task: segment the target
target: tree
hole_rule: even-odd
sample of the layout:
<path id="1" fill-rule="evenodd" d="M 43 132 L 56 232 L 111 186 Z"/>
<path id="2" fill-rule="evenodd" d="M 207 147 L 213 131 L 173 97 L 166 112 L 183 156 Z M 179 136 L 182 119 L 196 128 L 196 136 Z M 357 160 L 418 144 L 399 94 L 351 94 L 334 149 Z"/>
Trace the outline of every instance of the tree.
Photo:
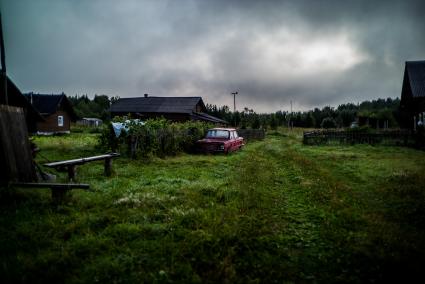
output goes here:
<path id="1" fill-rule="evenodd" d="M 324 118 L 321 124 L 321 127 L 327 129 L 332 128 L 336 128 L 337 125 L 335 119 L 331 117 L 328 117 Z"/>
<path id="2" fill-rule="evenodd" d="M 261 124 L 260 120 L 258 115 L 255 115 L 252 123 L 251 126 L 254 129 L 259 129 Z"/>
<path id="3" fill-rule="evenodd" d="M 307 113 L 306 116 L 305 120 L 304 127 L 315 127 L 315 119 L 312 112 L 311 111 Z"/>
<path id="4" fill-rule="evenodd" d="M 272 130 L 276 130 L 278 125 L 278 123 L 275 115 L 273 114 L 271 114 L 270 117 L 270 127 Z"/>
<path id="5" fill-rule="evenodd" d="M 109 120 L 109 109 L 111 102 L 108 96 L 104 95 L 98 95 L 96 94 L 92 101 L 86 94 L 81 96 L 77 95 L 73 96 L 69 96 L 68 98 L 71 102 L 78 117 L 89 117 L 100 118 L 103 120 Z M 115 102 L 119 97 L 113 97 Z"/>

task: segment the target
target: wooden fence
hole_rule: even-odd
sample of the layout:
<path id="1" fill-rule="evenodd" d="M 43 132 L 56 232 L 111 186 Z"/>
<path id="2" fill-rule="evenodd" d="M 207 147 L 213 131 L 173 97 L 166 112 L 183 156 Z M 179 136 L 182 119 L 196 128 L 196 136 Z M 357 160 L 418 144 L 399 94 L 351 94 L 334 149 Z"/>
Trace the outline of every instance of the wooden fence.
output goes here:
<path id="1" fill-rule="evenodd" d="M 350 131 L 328 130 L 318 130 L 314 131 L 304 132 L 303 137 L 303 143 L 307 145 L 315 145 L 339 143 L 340 144 L 371 144 L 402 145 L 406 146 L 414 143 L 415 139 L 411 132 L 407 130 L 389 130 L 377 132 L 369 132 Z"/>
<path id="2" fill-rule="evenodd" d="M 245 138 L 243 139 L 248 141 L 251 140 L 263 140 L 265 137 L 265 130 L 261 129 L 238 129 L 237 132 L 239 136 Z"/>
<path id="3" fill-rule="evenodd" d="M 32 163 L 32 159 L 24 112 L 22 108 L 3 105 L 0 105 L 0 184 L 4 184 L 10 181 L 33 181 L 36 177 L 35 170 Z"/>

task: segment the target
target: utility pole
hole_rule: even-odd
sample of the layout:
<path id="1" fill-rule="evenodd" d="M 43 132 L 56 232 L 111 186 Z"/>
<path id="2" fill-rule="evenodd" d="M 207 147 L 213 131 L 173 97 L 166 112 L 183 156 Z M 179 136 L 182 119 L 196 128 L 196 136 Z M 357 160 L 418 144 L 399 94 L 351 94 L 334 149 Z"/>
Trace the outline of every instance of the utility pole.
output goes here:
<path id="1" fill-rule="evenodd" d="M 1 16 L 1 10 L 0 13 L 0 51 L 1 69 L 1 73 L 0 77 L 4 80 L 3 84 L 4 89 L 5 101 L 5 105 L 8 105 L 7 83 L 7 76 L 6 69 L 5 54 L 4 41 L 3 34 Z"/>
<path id="2" fill-rule="evenodd" d="M 236 112 L 236 102 L 235 98 L 238 93 L 237 91 L 235 92 L 230 93 L 234 96 L 234 112 Z"/>

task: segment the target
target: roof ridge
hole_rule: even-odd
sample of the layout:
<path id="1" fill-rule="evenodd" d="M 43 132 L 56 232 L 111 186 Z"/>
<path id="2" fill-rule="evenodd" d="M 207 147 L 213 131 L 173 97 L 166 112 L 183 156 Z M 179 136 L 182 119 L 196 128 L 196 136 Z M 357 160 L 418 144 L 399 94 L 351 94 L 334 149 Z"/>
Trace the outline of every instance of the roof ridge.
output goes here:
<path id="1" fill-rule="evenodd" d="M 67 95 L 63 93 L 59 94 L 43 94 L 31 92 L 27 92 L 29 93 L 23 93 L 23 95 L 27 95 L 40 96 L 65 96 Z"/>
<path id="2" fill-rule="evenodd" d="M 404 62 L 407 64 L 418 63 L 425 63 L 425 60 L 416 60 L 414 61 L 408 61 Z"/>
<path id="3" fill-rule="evenodd" d="M 119 99 L 129 99 L 144 98 L 142 99 L 147 98 L 203 98 L 200 96 L 188 96 L 190 97 L 184 96 L 149 96 L 147 97 L 141 96 L 137 97 L 122 97 Z"/>

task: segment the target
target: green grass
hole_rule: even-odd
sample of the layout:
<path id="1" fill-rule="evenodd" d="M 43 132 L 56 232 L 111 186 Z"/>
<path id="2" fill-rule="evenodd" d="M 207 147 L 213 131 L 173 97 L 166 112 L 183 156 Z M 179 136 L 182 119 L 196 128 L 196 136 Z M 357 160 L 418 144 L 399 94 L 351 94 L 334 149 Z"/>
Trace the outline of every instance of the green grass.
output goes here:
<path id="1" fill-rule="evenodd" d="M 243 151 L 226 156 L 182 155 L 164 159 L 152 158 L 149 162 L 119 158 L 114 160 L 114 175 L 109 178 L 102 176 L 103 166 L 101 162 L 83 165 L 78 168 L 78 181 L 91 184 L 91 191 L 74 190 L 66 203 L 57 207 L 51 202 L 49 190 L 10 189 L 1 191 L 0 233 L 1 273 L 6 282 L 103 283 L 177 282 L 284 283 L 386 282 L 392 280 L 408 280 L 420 275 L 425 258 L 425 153 L 407 148 L 362 145 L 350 146 L 302 146 L 300 129 L 289 132 L 274 132 L 263 141 L 248 144 Z M 39 162 L 98 154 L 95 134 L 79 133 L 60 137 L 39 137 L 34 140 L 42 150 Z M 59 180 L 66 180 L 65 173 L 58 173 Z"/>

